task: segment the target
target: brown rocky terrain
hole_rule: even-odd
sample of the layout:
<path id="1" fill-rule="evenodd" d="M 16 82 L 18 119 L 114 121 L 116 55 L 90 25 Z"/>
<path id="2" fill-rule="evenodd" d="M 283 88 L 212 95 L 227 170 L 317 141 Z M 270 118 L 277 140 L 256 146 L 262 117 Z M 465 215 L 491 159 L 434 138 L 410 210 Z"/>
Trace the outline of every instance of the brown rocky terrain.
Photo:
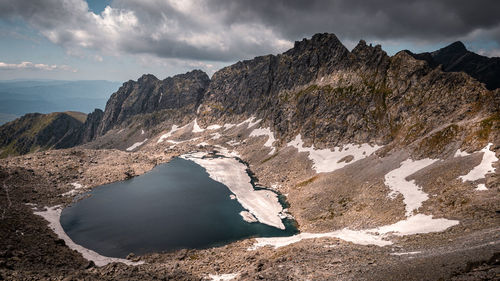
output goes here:
<path id="1" fill-rule="evenodd" d="M 150 75 L 128 82 L 112 96 L 104 112 L 97 111 L 87 117 L 85 144 L 74 148 L 41 152 L 0 160 L 0 180 L 3 184 L 0 200 L 2 214 L 0 232 L 0 277 L 9 280 L 53 279 L 148 280 L 162 279 L 181 280 L 209 279 L 209 274 L 237 274 L 237 280 L 500 280 L 499 256 L 500 250 L 500 161 L 493 162 L 493 170 L 474 182 L 459 179 L 483 162 L 486 145 L 496 158 L 500 158 L 500 91 L 488 89 L 473 77 L 461 72 L 446 72 L 405 52 L 390 57 L 378 46 L 368 46 L 363 40 L 350 52 L 331 34 L 317 34 L 312 39 L 297 42 L 293 49 L 276 56 L 271 55 L 240 62 L 216 72 L 210 81 L 203 73 L 197 71 L 161 81 Z M 76 194 L 84 191 L 71 192 L 75 182 L 89 188 L 143 174 L 159 164 L 191 151 L 210 151 L 223 149 L 236 151 L 248 165 L 260 185 L 273 188 L 284 194 L 300 231 L 304 233 L 323 233 L 346 228 L 359 231 L 396 223 L 405 219 L 405 198 L 401 194 L 391 199 L 386 175 L 402 166 L 405 160 L 436 159 L 433 163 L 411 173 L 403 180 L 415 182 L 428 196 L 417 213 L 460 222 L 444 231 L 400 236 L 393 234 L 388 237 L 394 244 L 386 246 L 361 245 L 333 237 L 306 239 L 277 249 L 268 246 L 249 251 L 256 241 L 249 239 L 214 248 L 199 250 L 192 249 L 128 257 L 146 262 L 136 267 L 118 263 L 97 267 L 69 248 L 48 227 L 44 219 L 33 214 L 33 208 L 70 204 Z M 300 133 L 305 146 L 320 149 L 365 144 L 382 147 L 374 153 L 355 159 L 355 152 L 331 164 L 347 163 L 342 168 L 319 173 L 310 152 L 301 152 L 291 143 Z M 276 141 L 268 146 L 268 135 L 252 136 L 257 128 L 269 130 Z M 159 141 L 173 126 L 183 127 L 164 140 Z M 209 129 L 208 125 L 239 124 Z M 242 121 L 254 116 L 252 124 Z M 487 190 L 475 190 L 482 183 Z M 203 129 L 193 130 L 197 124 Z"/>

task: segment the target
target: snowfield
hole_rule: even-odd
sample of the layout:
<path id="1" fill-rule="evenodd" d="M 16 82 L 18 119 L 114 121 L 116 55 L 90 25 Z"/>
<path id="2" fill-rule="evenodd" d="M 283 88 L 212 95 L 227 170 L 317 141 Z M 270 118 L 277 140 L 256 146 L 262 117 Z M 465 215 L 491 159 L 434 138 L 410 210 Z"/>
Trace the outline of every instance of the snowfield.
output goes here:
<path id="1" fill-rule="evenodd" d="M 274 149 L 273 144 L 275 141 L 274 135 L 270 129 L 271 128 L 257 128 L 252 131 L 249 136 L 252 137 L 266 136 L 268 137 L 266 142 L 264 144 L 265 147 L 267 147 L 271 148 L 271 151 L 269 153 L 269 154 L 273 154 L 275 151 L 275 147 Z"/>
<path id="2" fill-rule="evenodd" d="M 429 198 L 427 194 L 423 192 L 421 188 L 415 184 L 414 180 L 408 181 L 406 179 L 407 177 L 437 161 L 434 159 L 424 159 L 416 161 L 409 159 L 402 162 L 400 167 L 392 171 L 385 175 L 385 183 L 391 190 L 388 196 L 393 199 L 396 198 L 397 194 L 402 194 L 404 198 L 403 200 L 405 204 L 406 216 L 410 216 L 415 211 L 422 206 L 422 203 Z"/>
<path id="3" fill-rule="evenodd" d="M 314 149 L 314 147 L 305 147 L 304 148 L 300 133 L 295 139 L 286 145 L 297 148 L 299 152 L 309 152 L 308 158 L 313 162 L 313 169 L 318 173 L 323 173 L 332 172 L 354 162 L 368 157 L 381 147 L 376 145 L 364 144 L 357 145 L 353 144 L 347 144 L 342 149 L 338 147 L 334 147 L 333 150 L 327 149 Z M 347 160 L 348 156 L 353 156 L 352 160 Z"/>
<path id="4" fill-rule="evenodd" d="M 205 168 L 211 178 L 226 185 L 236 197 L 236 200 L 256 218 L 259 222 L 281 229 L 286 229 L 279 216 L 283 209 L 278 200 L 278 195 L 272 191 L 266 190 L 255 190 L 250 182 L 251 180 L 246 171 L 247 166 L 233 158 L 202 158 L 207 154 L 198 152 L 179 156 L 185 159 L 190 160 Z"/>
<path id="5" fill-rule="evenodd" d="M 422 191 L 421 187 L 417 186 L 413 181 L 407 181 L 406 178 L 411 175 L 437 161 L 433 159 L 424 159 L 416 161 L 409 159 L 402 162 L 400 167 L 391 171 L 385 175 L 385 183 L 391 190 L 389 196 L 393 197 L 398 193 L 403 194 L 407 218 L 392 224 L 370 229 L 360 230 L 352 230 L 348 228 L 326 233 L 302 233 L 289 237 L 256 238 L 256 243 L 247 250 L 254 250 L 260 247 L 267 246 L 271 246 L 277 248 L 289 245 L 300 241 L 304 239 L 325 238 L 335 238 L 361 245 L 369 245 L 384 246 L 391 245 L 392 241 L 389 240 L 391 235 L 402 236 L 435 232 L 441 232 L 452 226 L 459 224 L 459 221 L 442 218 L 435 219 L 432 215 L 418 214 L 412 214 L 421 206 L 424 201 L 428 199 L 428 195 Z"/>
<path id="6" fill-rule="evenodd" d="M 490 151 L 490 147 L 494 144 L 490 143 L 480 151 L 484 153 L 480 164 L 476 166 L 467 174 L 459 177 L 462 181 L 470 181 L 472 182 L 480 179 L 484 179 L 488 173 L 493 173 L 495 170 L 493 163 L 499 160 L 496 156 L 494 151 Z M 478 184 L 475 190 L 487 190 L 486 186 L 483 184 Z"/>

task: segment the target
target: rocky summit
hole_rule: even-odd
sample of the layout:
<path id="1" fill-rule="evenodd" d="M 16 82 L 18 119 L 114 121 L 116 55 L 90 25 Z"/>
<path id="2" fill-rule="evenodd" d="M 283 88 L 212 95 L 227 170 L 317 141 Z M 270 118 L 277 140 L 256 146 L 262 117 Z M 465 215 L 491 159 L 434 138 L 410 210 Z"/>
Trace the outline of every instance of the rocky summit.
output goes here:
<path id="1" fill-rule="evenodd" d="M 499 58 L 488 58 L 469 52 L 460 41 L 434 52 L 418 54 L 403 50 L 390 57 L 380 45 L 372 46 L 361 40 L 350 52 L 334 34 L 322 33 L 295 43 L 293 48 L 281 54 L 263 56 L 235 63 L 214 73 L 212 77 L 198 70 L 160 80 L 149 74 L 125 83 L 108 101 L 104 112 L 98 109 L 81 119 L 66 113 L 44 115 L 30 114 L 0 127 L 0 177 L 3 187 L 0 197 L 1 214 L 0 241 L 0 277 L 7 280 L 64 279 L 134 280 L 157 279 L 182 280 L 376 280 L 495 280 L 499 278 L 500 236 L 500 119 Z M 251 238 L 208 249 L 188 249 L 137 256 L 131 253 L 126 260 L 90 259 L 56 232 L 53 223 L 47 225 L 47 214 L 56 214 L 54 206 L 71 204 L 74 198 L 94 187 L 140 175 L 173 158 L 193 152 L 229 155 L 248 165 L 254 183 L 273 190 L 286 198 L 288 214 L 294 218 L 300 233 L 291 237 Z"/>

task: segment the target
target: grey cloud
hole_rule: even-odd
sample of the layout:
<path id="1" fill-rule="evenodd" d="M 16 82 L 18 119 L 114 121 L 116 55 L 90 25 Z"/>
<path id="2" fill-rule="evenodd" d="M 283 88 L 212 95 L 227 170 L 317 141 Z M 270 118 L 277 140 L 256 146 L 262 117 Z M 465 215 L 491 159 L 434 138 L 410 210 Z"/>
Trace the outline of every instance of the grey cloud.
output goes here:
<path id="1" fill-rule="evenodd" d="M 290 0 L 256 0 L 250 1 L 216 0 L 183 1 L 175 2 L 160 0 L 113 0 L 111 9 L 98 15 L 91 13 L 83 0 L 20 0 L 12 1 L 0 0 L 0 19 L 20 17 L 55 43 L 61 45 L 67 49 L 90 48 L 99 50 L 105 53 L 125 53 L 154 55 L 159 57 L 217 61 L 232 61 L 270 53 L 280 52 L 290 47 L 292 42 L 319 32 L 331 32 L 346 40 L 355 41 L 360 39 L 375 40 L 395 40 L 439 42 L 461 39 L 473 40 L 484 39 L 500 43 L 500 16 L 500 2 L 483 0 L 473 1 L 452 0 L 434 1 L 428 0 L 414 1 L 406 0 L 372 1 L 350 0 L 310 0 L 306 1 Z"/>

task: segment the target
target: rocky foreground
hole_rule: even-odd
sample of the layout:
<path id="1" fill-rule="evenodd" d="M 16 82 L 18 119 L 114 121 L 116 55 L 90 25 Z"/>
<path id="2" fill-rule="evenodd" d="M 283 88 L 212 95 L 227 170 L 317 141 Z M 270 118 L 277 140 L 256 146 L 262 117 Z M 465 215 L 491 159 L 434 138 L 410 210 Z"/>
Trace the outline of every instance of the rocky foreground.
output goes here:
<path id="1" fill-rule="evenodd" d="M 162 279 L 181 280 L 226 279 L 245 280 L 500 280 L 500 112 L 500 90 L 490 83 L 486 86 L 472 76 L 483 77 L 483 73 L 449 72 L 438 64 L 440 54 L 464 50 L 453 45 L 439 53 L 417 55 L 404 51 L 390 57 L 378 46 L 373 47 L 362 41 L 350 52 L 331 34 L 317 34 L 312 39 L 296 42 L 293 49 L 276 56 L 271 55 L 240 62 L 216 72 L 211 79 L 199 70 L 162 80 L 146 74 L 137 81 L 128 81 L 110 98 L 104 112 L 98 110 L 88 116 L 84 124 L 78 125 L 76 147 L 0 159 L 0 208 L 0 277 L 9 280 L 67 279 L 134 280 Z M 143 174 L 159 164 L 193 151 L 223 151 L 236 155 L 248 164 L 258 183 L 286 195 L 290 210 L 302 235 L 283 240 L 248 239 L 212 249 L 178 251 L 137 256 L 131 253 L 128 259 L 141 265 L 113 263 L 100 267 L 69 248 L 48 226 L 48 222 L 33 213 L 48 206 L 67 205 L 78 195 L 93 187 Z M 468 61 L 476 65 L 475 57 L 467 53 Z"/>

